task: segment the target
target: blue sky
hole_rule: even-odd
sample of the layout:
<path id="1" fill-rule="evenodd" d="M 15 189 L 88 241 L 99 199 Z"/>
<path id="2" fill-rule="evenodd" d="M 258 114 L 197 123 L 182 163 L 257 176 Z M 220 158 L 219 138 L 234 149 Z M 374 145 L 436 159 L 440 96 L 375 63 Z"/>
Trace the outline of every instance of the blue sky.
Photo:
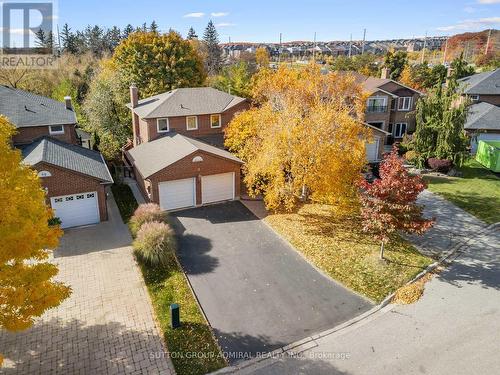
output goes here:
<path id="1" fill-rule="evenodd" d="M 141 24 L 155 19 L 162 29 L 173 28 L 185 34 L 190 25 L 201 34 L 209 19 L 213 19 L 218 29 L 222 41 L 227 41 L 230 36 L 232 41 L 277 41 L 282 31 L 284 40 L 312 40 L 316 30 L 318 40 L 330 40 L 349 39 L 351 32 L 354 39 L 362 39 L 363 28 L 367 28 L 367 39 L 383 39 L 387 38 L 421 36 L 427 31 L 429 35 L 445 35 L 468 31 L 475 31 L 491 27 L 500 28 L 500 0 L 381 0 L 377 1 L 359 0 L 342 1 L 338 0 L 309 0 L 305 1 L 263 0 L 246 1 L 236 0 L 179 0 L 175 1 L 131 0 L 91 0 L 81 1 L 59 0 L 59 23 L 67 22 L 74 28 L 84 27 L 87 23 L 106 25 Z"/>
<path id="2" fill-rule="evenodd" d="M 363 28 L 367 28 L 367 39 L 407 38 L 426 35 L 450 35 L 467 31 L 476 31 L 488 28 L 500 28 L 500 0 L 349 0 L 308 0 L 304 1 L 282 0 L 254 0 L 250 1 L 232 0 L 90 0 L 82 1 L 58 0 L 56 21 L 61 27 L 66 21 L 73 30 L 83 28 L 90 23 L 108 27 L 115 25 L 123 27 L 127 24 L 140 25 L 144 22 L 150 23 L 153 19 L 158 23 L 161 30 L 175 29 L 185 35 L 191 25 L 201 37 L 208 20 L 212 19 L 216 25 L 222 42 L 227 42 L 230 36 L 232 41 L 278 42 L 281 31 L 284 41 L 299 40 L 312 40 L 316 31 L 318 40 L 348 40 L 351 32 L 354 40 L 362 38 Z"/>

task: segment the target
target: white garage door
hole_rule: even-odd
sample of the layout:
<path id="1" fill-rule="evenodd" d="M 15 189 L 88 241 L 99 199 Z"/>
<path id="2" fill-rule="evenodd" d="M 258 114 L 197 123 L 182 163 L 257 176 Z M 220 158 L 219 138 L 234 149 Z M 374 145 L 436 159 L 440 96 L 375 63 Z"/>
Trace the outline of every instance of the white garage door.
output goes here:
<path id="1" fill-rule="evenodd" d="M 202 177 L 202 204 L 227 200 L 231 200 L 235 198 L 234 189 L 235 186 L 234 181 L 234 172 L 205 176 Z"/>
<path id="2" fill-rule="evenodd" d="M 100 221 L 98 203 L 98 196 L 97 192 L 88 192 L 79 194 L 54 197 L 51 198 L 51 205 L 55 212 L 55 216 L 61 218 L 61 227 L 66 228 L 84 225 L 97 223 Z"/>
<path id="3" fill-rule="evenodd" d="M 366 144 L 366 152 L 367 160 L 371 162 L 371 161 L 375 161 L 379 159 L 378 155 L 379 139 L 380 138 L 375 138 L 374 142 Z"/>
<path id="4" fill-rule="evenodd" d="M 496 133 L 481 133 L 476 136 L 478 137 L 472 137 L 471 142 L 471 149 L 473 155 L 477 152 L 478 143 L 480 140 L 487 141 L 500 141 L 500 134 Z"/>
<path id="5" fill-rule="evenodd" d="M 169 181 L 159 183 L 159 197 L 160 207 L 164 210 L 170 210 L 182 208 L 191 207 L 195 205 L 195 179 L 192 178 Z"/>

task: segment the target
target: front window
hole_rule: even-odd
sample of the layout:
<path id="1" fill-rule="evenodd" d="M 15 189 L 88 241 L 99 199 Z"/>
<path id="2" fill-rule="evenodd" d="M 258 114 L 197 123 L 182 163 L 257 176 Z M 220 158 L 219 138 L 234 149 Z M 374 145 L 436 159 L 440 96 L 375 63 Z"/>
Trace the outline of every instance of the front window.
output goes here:
<path id="1" fill-rule="evenodd" d="M 479 95 L 471 95 L 470 97 L 472 101 L 479 101 Z"/>
<path id="2" fill-rule="evenodd" d="M 409 111 L 411 107 L 412 99 L 412 97 L 400 97 L 399 100 L 399 104 L 398 109 L 401 111 Z"/>
<path id="3" fill-rule="evenodd" d="M 197 118 L 197 116 L 187 116 L 186 119 L 186 129 L 189 130 L 194 130 L 198 129 Z"/>
<path id="4" fill-rule="evenodd" d="M 170 131 L 169 130 L 169 125 L 168 118 L 157 119 L 157 129 L 158 133 L 162 133 Z"/>
<path id="5" fill-rule="evenodd" d="M 210 118 L 211 128 L 220 128 L 221 126 L 221 115 L 219 114 L 214 114 L 216 115 L 211 115 Z"/>
<path id="6" fill-rule="evenodd" d="M 393 127 L 393 134 L 395 138 L 402 138 L 405 133 L 406 133 L 407 127 L 407 123 L 396 123 Z"/>
<path id="7" fill-rule="evenodd" d="M 53 135 L 62 134 L 64 133 L 64 127 L 61 125 L 53 125 L 49 126 L 49 134 Z"/>
<path id="8" fill-rule="evenodd" d="M 387 108 L 386 102 L 386 98 L 384 97 L 372 97 L 374 98 L 369 98 L 367 102 L 367 112 L 386 112 Z"/>

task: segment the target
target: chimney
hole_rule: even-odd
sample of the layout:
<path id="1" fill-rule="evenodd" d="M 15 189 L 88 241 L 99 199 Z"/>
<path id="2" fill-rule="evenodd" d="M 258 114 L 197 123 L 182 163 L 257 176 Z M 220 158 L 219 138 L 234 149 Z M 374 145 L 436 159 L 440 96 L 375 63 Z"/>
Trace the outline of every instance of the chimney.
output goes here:
<path id="1" fill-rule="evenodd" d="M 383 67 L 381 71 L 381 79 L 388 79 L 390 75 L 390 71 L 387 67 Z"/>
<path id="2" fill-rule="evenodd" d="M 65 96 L 64 98 L 65 104 L 66 109 L 73 111 L 72 100 L 73 99 L 69 96 Z"/>
<path id="3" fill-rule="evenodd" d="M 130 87 L 130 93 L 131 107 L 134 108 L 137 106 L 138 102 L 138 90 L 134 83 Z"/>

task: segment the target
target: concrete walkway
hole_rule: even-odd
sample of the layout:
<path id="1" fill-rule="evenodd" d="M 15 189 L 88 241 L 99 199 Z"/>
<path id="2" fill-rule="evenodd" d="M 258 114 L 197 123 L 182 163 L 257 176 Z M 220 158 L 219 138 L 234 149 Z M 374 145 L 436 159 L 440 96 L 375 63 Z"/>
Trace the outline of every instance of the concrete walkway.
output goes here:
<path id="1" fill-rule="evenodd" d="M 492 228 L 485 230 L 485 224 L 446 201 L 426 191 L 419 200 L 426 203 L 426 214 L 437 217 L 436 228 L 418 240 L 414 239 L 416 245 L 436 254 L 446 252 L 459 241 L 467 239 L 468 243 L 458 258 L 444 271 L 426 284 L 424 296 L 415 304 L 404 306 L 389 305 L 380 311 L 351 326 L 293 349 L 288 353 L 258 362 L 240 370 L 240 374 L 393 374 L 421 374 L 460 375 L 497 373 L 500 366 L 498 348 L 500 338 L 500 230 Z"/>
<path id="2" fill-rule="evenodd" d="M 134 179 L 130 178 L 123 178 L 123 183 L 129 186 L 138 204 L 142 204 L 146 203 L 145 199 L 137 184 L 137 183 Z"/>
<path id="3" fill-rule="evenodd" d="M 129 373 L 168 374 L 172 373 L 169 363 L 165 357 L 160 335 L 155 324 L 148 294 L 132 255 L 130 235 L 119 214 L 115 201 L 111 196 L 108 202 L 110 220 L 96 225 L 66 230 L 52 261 L 58 264 L 60 272 L 56 278 L 72 287 L 73 294 L 57 308 L 50 310 L 38 320 L 34 326 L 26 331 L 15 333 L 0 331 L 0 351 L 6 358 L 4 368 L 0 369 L 0 373 L 11 374 L 116 374 Z"/>

